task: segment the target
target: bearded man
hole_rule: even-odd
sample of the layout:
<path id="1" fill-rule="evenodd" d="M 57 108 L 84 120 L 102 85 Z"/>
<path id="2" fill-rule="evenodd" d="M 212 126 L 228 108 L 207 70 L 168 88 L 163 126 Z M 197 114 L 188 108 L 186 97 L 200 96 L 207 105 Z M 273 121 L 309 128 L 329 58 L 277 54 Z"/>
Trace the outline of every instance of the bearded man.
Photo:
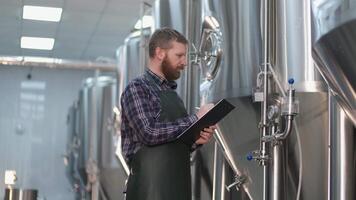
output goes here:
<path id="1" fill-rule="evenodd" d="M 121 129 L 122 151 L 130 168 L 130 175 L 127 183 L 126 200 L 191 200 L 190 153 L 199 146 L 206 143 L 211 139 L 215 126 L 208 127 L 201 131 L 200 136 L 196 141 L 184 141 L 177 137 L 192 124 L 203 116 L 207 111 L 213 107 L 213 104 L 207 104 L 202 106 L 196 114 L 188 115 L 181 98 L 177 94 L 175 90 L 178 87 L 175 81 L 179 78 L 182 70 L 184 70 L 187 64 L 187 55 L 188 41 L 182 34 L 175 30 L 170 28 L 162 28 L 154 32 L 151 37 L 149 43 L 149 63 L 143 75 L 131 81 L 125 89 L 121 97 L 121 106 L 122 110 L 121 121 Z"/>

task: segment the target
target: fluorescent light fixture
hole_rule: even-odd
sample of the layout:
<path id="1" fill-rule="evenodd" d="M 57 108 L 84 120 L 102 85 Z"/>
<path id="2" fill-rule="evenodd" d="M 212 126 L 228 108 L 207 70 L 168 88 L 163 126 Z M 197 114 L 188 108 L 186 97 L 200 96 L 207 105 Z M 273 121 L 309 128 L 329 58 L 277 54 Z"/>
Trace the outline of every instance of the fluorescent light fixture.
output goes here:
<path id="1" fill-rule="evenodd" d="M 62 10 L 62 8 L 48 7 L 34 6 L 24 5 L 23 10 L 23 19 L 37 20 L 44 21 L 59 22 L 61 18 Z"/>
<path id="2" fill-rule="evenodd" d="M 147 28 L 153 26 L 154 21 L 152 16 L 148 15 L 144 15 L 143 18 L 143 26 L 142 28 Z M 141 29 L 141 20 L 140 18 L 135 25 L 134 28 L 137 29 Z"/>
<path id="3" fill-rule="evenodd" d="M 32 37 L 21 37 L 21 48 L 30 49 L 48 50 L 52 50 L 54 45 L 54 38 L 50 38 Z"/>
<path id="4" fill-rule="evenodd" d="M 21 84 L 21 89 L 26 90 L 45 90 L 46 88 L 46 83 L 43 81 L 22 81 Z"/>
<path id="5" fill-rule="evenodd" d="M 26 101 L 33 101 L 44 102 L 45 100 L 45 96 L 43 94 L 29 93 L 25 92 L 21 92 L 20 95 L 20 99 Z"/>

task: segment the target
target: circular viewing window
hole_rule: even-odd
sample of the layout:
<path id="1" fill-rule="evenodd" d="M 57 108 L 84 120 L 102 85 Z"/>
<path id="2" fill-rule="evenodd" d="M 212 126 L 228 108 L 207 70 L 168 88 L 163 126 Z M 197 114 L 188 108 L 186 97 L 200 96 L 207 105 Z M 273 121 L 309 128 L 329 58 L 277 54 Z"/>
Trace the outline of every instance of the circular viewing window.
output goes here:
<path id="1" fill-rule="evenodd" d="M 222 34 L 220 30 L 219 24 L 215 18 L 211 16 L 206 16 L 203 23 L 201 41 L 199 49 L 201 60 L 200 65 L 203 75 L 206 79 L 210 81 L 214 79 L 219 69 L 222 57 Z"/>

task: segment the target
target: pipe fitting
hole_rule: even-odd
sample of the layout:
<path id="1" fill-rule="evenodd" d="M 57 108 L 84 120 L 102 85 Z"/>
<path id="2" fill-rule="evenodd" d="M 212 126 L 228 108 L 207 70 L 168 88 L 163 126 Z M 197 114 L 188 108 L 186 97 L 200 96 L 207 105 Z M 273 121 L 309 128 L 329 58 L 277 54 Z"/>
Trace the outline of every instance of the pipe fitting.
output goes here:
<path id="1" fill-rule="evenodd" d="M 247 178 L 244 176 L 243 175 L 239 175 L 235 174 L 234 178 L 234 182 L 229 185 L 227 185 L 225 186 L 226 190 L 230 192 L 231 188 L 235 186 L 237 191 L 239 191 L 240 187 L 246 182 Z"/>

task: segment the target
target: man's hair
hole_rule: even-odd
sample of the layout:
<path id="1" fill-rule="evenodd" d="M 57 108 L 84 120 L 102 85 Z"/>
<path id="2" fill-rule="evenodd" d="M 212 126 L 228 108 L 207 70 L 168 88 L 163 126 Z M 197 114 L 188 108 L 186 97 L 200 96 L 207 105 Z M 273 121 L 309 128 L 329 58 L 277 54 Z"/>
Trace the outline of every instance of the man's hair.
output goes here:
<path id="1" fill-rule="evenodd" d="M 166 28 L 162 28 L 155 31 L 152 35 L 149 42 L 149 54 L 150 58 L 153 58 L 154 57 L 156 48 L 159 47 L 163 49 L 167 49 L 171 48 L 171 42 L 174 41 L 184 44 L 188 44 L 188 42 L 187 40 L 182 34 L 175 30 L 171 28 L 165 27 Z"/>

